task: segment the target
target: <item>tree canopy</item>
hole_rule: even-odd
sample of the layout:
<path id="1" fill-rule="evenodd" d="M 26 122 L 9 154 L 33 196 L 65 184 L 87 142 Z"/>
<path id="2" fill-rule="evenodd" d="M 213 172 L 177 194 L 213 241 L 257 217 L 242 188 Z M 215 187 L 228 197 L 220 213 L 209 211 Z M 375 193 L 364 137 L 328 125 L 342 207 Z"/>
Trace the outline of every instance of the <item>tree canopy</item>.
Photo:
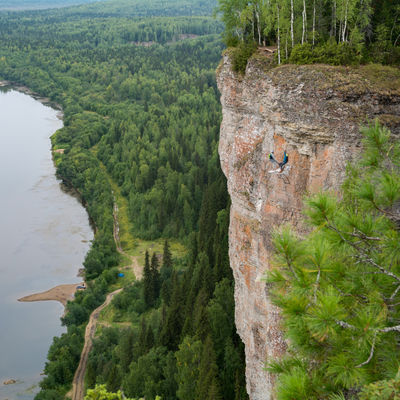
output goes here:
<path id="1" fill-rule="evenodd" d="M 393 64 L 400 62 L 400 5 L 395 1 L 359 0 L 257 0 L 248 1 L 238 0 L 219 0 L 218 11 L 225 25 L 224 37 L 226 43 L 230 46 L 246 42 L 254 42 L 260 45 L 276 44 L 278 49 L 277 53 L 278 63 L 285 61 L 301 63 L 324 62 L 335 64 L 343 64 L 372 61 Z"/>

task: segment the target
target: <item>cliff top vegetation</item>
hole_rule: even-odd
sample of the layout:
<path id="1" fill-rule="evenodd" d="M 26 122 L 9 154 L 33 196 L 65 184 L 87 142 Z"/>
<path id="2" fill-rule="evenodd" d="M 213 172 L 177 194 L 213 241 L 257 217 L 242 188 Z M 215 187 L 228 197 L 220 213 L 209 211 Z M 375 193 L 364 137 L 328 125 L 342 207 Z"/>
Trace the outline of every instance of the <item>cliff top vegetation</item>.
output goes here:
<path id="1" fill-rule="evenodd" d="M 400 5 L 392 1 L 362 0 L 330 0 L 326 1 L 318 0 L 254 0 L 247 2 L 236 0 L 219 0 L 218 11 L 225 25 L 224 38 L 226 44 L 237 48 L 236 57 L 246 60 L 255 50 L 257 46 L 276 45 L 276 60 L 278 64 L 285 63 L 305 64 L 322 63 L 337 65 L 346 65 L 370 63 L 369 62 L 396 65 L 400 62 Z M 237 70 L 243 70 L 243 62 Z"/>
<path id="2" fill-rule="evenodd" d="M 248 71 L 250 80 L 259 74 L 267 74 L 272 80 L 275 83 L 285 87 L 297 87 L 300 83 L 305 87 L 311 87 L 317 91 L 323 91 L 328 89 L 345 94 L 360 95 L 368 93 L 400 95 L 400 69 L 394 66 L 390 66 L 378 64 L 372 64 L 352 66 L 335 66 L 324 64 L 303 65 L 289 64 L 277 65 L 274 59 L 265 56 L 262 52 L 256 51 L 249 60 L 250 66 Z M 232 65 L 236 62 L 235 55 L 235 49 L 231 48 L 226 51 L 230 58 Z M 233 68 L 238 67 L 234 64 Z"/>

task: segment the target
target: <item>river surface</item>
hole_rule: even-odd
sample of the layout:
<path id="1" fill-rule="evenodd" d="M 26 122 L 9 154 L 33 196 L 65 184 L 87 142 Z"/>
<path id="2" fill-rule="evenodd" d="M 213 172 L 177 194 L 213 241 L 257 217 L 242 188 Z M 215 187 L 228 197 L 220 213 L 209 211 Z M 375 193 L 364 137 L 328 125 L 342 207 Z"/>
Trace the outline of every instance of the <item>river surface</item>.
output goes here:
<path id="1" fill-rule="evenodd" d="M 50 150 L 51 146 L 49 137 L 58 129 L 62 127 L 59 112 L 22 93 L 13 90 L 5 92 L 3 88 L 0 92 L 0 371 L 0 400 L 31 400 L 38 390 L 38 386 L 52 339 L 66 331 L 61 325 L 60 318 L 63 313 L 63 306 L 56 301 L 25 303 L 16 301 L 20 297 L 49 289 L 59 284 L 81 282 L 77 275 L 93 236 L 87 213 L 78 200 L 61 189 L 60 183 L 56 178 Z M 6 379 L 16 379 L 17 383 L 13 385 L 2 385 Z"/>

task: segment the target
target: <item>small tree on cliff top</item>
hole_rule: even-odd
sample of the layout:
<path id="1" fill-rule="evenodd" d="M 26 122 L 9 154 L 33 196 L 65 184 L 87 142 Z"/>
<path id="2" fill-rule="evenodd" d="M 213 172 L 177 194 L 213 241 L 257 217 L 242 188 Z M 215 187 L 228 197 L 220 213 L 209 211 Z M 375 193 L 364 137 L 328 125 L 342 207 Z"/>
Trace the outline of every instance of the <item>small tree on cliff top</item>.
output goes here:
<path id="1" fill-rule="evenodd" d="M 269 363 L 268 370 L 278 374 L 277 392 L 279 400 L 306 399 L 326 399 L 341 392 L 349 398 L 363 386 L 374 381 L 393 378 L 398 373 L 400 362 L 400 243 L 399 225 L 400 173 L 400 145 L 391 138 L 389 131 L 377 124 L 363 130 L 364 138 L 364 150 L 359 163 L 349 166 L 341 200 L 332 193 L 323 192 L 307 199 L 305 213 L 313 231 L 304 238 L 298 238 L 288 226 L 273 237 L 276 253 L 274 269 L 268 273 L 267 280 L 272 287 L 273 300 L 281 309 L 289 346 L 287 355 L 281 360 Z"/>

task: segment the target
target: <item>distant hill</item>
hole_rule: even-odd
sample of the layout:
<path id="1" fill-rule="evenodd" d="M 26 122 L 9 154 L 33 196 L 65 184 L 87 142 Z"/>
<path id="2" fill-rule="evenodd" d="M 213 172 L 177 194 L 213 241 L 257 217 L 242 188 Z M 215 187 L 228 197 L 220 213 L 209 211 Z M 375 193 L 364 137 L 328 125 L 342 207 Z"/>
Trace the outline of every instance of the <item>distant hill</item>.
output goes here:
<path id="1" fill-rule="evenodd" d="M 75 5 L 84 4 L 96 1 L 97 0 L 0 0 L 0 10 L 20 10 L 41 9 L 54 8 L 65 7 Z"/>
<path id="2" fill-rule="evenodd" d="M 0 11 L 9 10 L 28 10 L 58 8 L 72 6 L 79 6 L 71 8 L 68 12 L 68 15 L 73 15 L 99 17 L 115 17 L 128 16 L 141 17 L 164 16 L 200 16 L 211 15 L 217 4 L 217 0 L 155 0 L 151 1 L 147 0 L 0 0 Z"/>

